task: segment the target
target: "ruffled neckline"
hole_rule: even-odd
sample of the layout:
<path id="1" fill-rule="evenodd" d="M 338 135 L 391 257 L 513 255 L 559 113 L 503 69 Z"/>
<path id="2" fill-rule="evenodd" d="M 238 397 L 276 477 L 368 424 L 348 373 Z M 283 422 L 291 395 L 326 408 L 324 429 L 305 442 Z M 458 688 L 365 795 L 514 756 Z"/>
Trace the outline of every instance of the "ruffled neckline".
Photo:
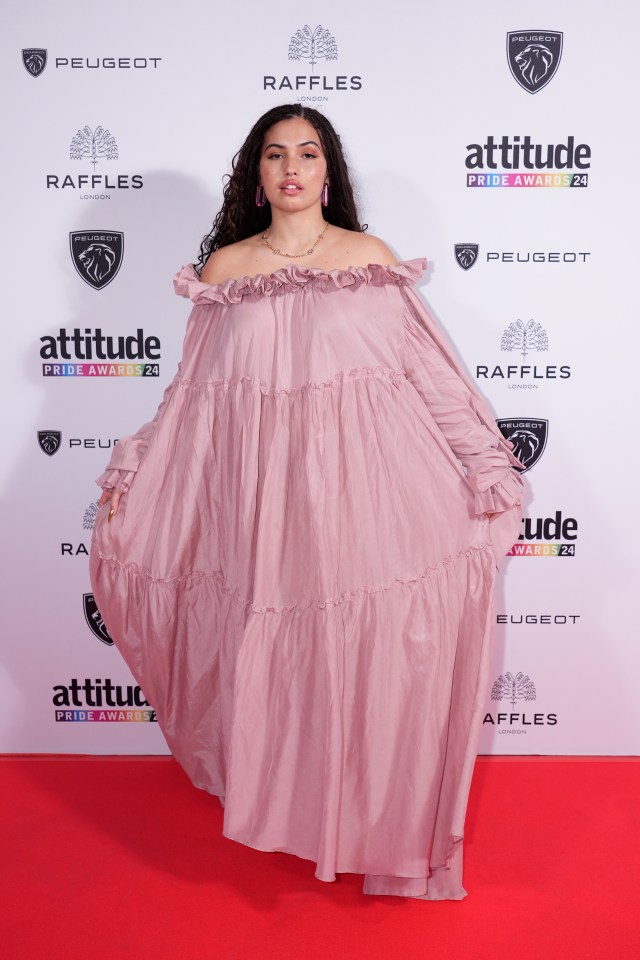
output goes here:
<path id="1" fill-rule="evenodd" d="M 256 295 L 271 296 L 284 291 L 296 291 L 308 285 L 320 284 L 325 288 L 339 288 L 363 284 L 380 286 L 391 283 L 401 285 L 414 284 L 426 270 L 427 258 L 418 258 L 402 261 L 396 265 L 370 264 L 366 266 L 327 269 L 289 264 L 269 274 L 260 274 L 229 279 L 220 284 L 209 284 L 201 281 L 194 264 L 186 264 L 174 277 L 174 288 L 177 295 L 190 298 L 194 304 L 217 302 L 226 304 L 240 302 L 243 298 Z"/>

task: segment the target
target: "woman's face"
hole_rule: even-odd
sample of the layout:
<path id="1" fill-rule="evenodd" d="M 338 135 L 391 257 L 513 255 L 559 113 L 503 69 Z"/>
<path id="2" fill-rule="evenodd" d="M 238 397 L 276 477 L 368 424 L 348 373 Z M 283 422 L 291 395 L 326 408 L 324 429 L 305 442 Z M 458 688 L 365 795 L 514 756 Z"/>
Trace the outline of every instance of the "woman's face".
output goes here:
<path id="1" fill-rule="evenodd" d="M 272 208 L 293 212 L 306 209 L 320 202 L 323 187 L 327 177 L 327 164 L 317 131 L 308 121 L 301 118 L 291 118 L 279 122 L 268 129 L 264 137 L 259 167 L 260 179 Z"/>

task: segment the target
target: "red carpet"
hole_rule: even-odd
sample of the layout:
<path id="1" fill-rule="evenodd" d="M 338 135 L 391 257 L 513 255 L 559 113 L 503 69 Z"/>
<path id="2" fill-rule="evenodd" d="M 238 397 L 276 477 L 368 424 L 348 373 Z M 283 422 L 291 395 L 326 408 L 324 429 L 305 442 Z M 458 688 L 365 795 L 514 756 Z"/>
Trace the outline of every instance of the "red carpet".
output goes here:
<path id="1" fill-rule="evenodd" d="M 465 885 L 470 894 L 464 901 L 432 903 L 401 898 L 363 896 L 361 876 L 343 875 L 332 885 L 314 879 L 314 864 L 286 854 L 258 852 L 221 837 L 222 813 L 217 800 L 193 788 L 176 764 L 169 758 L 37 758 L 1 758 L 2 833 L 0 950 L 8 960 L 262 960 L 353 960 L 357 958 L 420 958 L 456 960 L 626 960 L 640 956 L 640 762 L 635 759 L 541 758 L 481 758 L 476 766 L 467 822 Z"/>

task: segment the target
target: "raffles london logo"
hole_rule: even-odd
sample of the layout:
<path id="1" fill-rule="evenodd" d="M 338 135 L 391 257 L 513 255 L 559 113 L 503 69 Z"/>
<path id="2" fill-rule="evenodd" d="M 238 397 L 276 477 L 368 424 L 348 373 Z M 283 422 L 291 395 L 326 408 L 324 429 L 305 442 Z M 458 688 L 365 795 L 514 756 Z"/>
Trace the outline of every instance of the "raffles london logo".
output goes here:
<path id="1" fill-rule="evenodd" d="M 90 552 L 86 543 L 82 542 L 71 543 L 67 542 L 60 542 L 60 555 L 64 557 L 75 557 L 79 556 L 88 557 Z M 94 595 L 86 593 L 83 598 L 85 617 L 94 634 L 96 623 L 103 624 L 96 607 L 92 606 L 93 601 L 86 599 Z M 84 512 L 82 526 L 85 531 L 90 533 L 93 529 L 99 508 L 98 502 L 94 501 Z M 104 632 L 100 626 L 98 639 L 110 645 L 111 639 L 105 639 L 108 635 L 105 625 Z"/>
<path id="2" fill-rule="evenodd" d="M 513 31 L 507 33 L 507 59 L 512 75 L 521 88 L 531 94 L 535 94 L 544 88 L 554 77 L 560 64 L 563 45 L 563 32 L 538 30 L 536 31 Z"/>
<path id="3" fill-rule="evenodd" d="M 549 350 L 549 339 L 546 329 L 538 322 L 533 319 L 525 321 L 518 319 L 508 325 L 503 332 L 500 343 L 500 351 L 513 354 L 517 362 L 476 364 L 475 379 L 506 385 L 508 389 L 528 390 L 535 389 L 552 381 L 568 381 L 572 374 L 570 364 L 547 363 L 544 356 Z"/>
<path id="4" fill-rule="evenodd" d="M 500 418 L 496 422 L 505 439 L 513 444 L 513 454 L 525 467 L 518 471 L 523 474 L 532 468 L 540 459 L 546 447 L 548 432 L 548 421 L 543 419 L 521 418 L 516 419 Z"/>
<path id="5" fill-rule="evenodd" d="M 576 543 L 578 536 L 578 523 L 576 519 L 571 517 L 564 517 L 559 509 L 553 516 L 532 518 L 527 517 L 522 520 L 523 529 L 518 539 L 507 555 L 518 557 L 574 557 L 576 553 Z"/>
<path id="6" fill-rule="evenodd" d="M 489 134 L 484 143 L 470 143 L 466 145 L 467 153 L 465 161 L 467 187 L 514 187 L 527 188 L 562 187 L 587 188 L 589 181 L 589 171 L 591 164 L 591 147 L 584 143 L 576 143 L 575 135 L 568 136 L 564 142 L 548 144 L 535 143 L 529 135 L 504 136 L 496 138 Z"/>
<path id="7" fill-rule="evenodd" d="M 331 93 L 354 92 L 362 89 L 362 76 L 329 72 L 329 64 L 338 60 L 338 45 L 330 31 L 319 25 L 314 28 L 304 25 L 290 37 L 288 48 L 288 60 L 303 66 L 308 65 L 309 72 L 286 73 L 277 75 L 263 75 L 263 91 L 287 91 L 295 93 L 297 102 L 328 102 Z"/>
<path id="8" fill-rule="evenodd" d="M 105 335 L 101 328 L 76 328 L 70 331 L 60 327 L 58 335 L 46 335 L 40 338 L 40 357 L 42 361 L 42 375 L 46 377 L 82 377 L 86 378 L 111 377 L 159 377 L 160 339 L 155 336 L 145 336 L 143 328 L 138 328 L 135 334 L 127 336 Z"/>
<path id="9" fill-rule="evenodd" d="M 56 722 L 156 722 L 155 712 L 145 698 L 139 686 L 114 684 L 110 679 L 93 679 L 87 678 L 82 681 L 73 677 L 68 685 L 54 685 L 52 701 Z"/>
<path id="10" fill-rule="evenodd" d="M 156 70 L 162 61 L 163 57 L 129 56 L 86 57 L 71 56 L 62 56 L 53 58 L 54 69 L 77 71 L 82 70 L 116 71 L 125 70 Z M 41 76 L 47 66 L 48 58 L 47 48 L 24 48 L 22 52 L 22 61 L 25 68 L 31 76 L 36 77 Z"/>
<path id="11" fill-rule="evenodd" d="M 495 726 L 499 734 L 526 734 L 531 727 L 556 726 L 558 721 L 556 713 L 538 712 L 526 706 L 537 699 L 536 686 L 529 676 L 519 671 L 515 676 L 508 672 L 496 678 L 492 686 L 490 697 L 492 701 L 509 703 L 511 712 L 486 713 L 482 724 Z"/>
<path id="12" fill-rule="evenodd" d="M 72 136 L 69 148 L 69 159 L 88 172 L 70 171 L 46 174 L 46 190 L 76 192 L 80 200 L 111 200 L 111 194 L 104 191 L 141 190 L 144 185 L 143 174 L 119 172 L 114 172 L 110 169 L 114 162 L 119 160 L 119 148 L 115 138 L 109 130 L 99 125 L 95 128 L 85 125 Z"/>
<path id="13" fill-rule="evenodd" d="M 552 264 L 584 264 L 591 255 L 591 251 L 538 251 L 530 250 L 508 251 L 504 250 L 500 251 L 492 250 L 488 251 L 480 257 L 479 243 L 455 243 L 454 248 L 455 260 L 463 270 L 468 271 L 481 259 L 487 264 L 525 264 L 529 265 Z"/>
<path id="14" fill-rule="evenodd" d="M 71 258 L 75 268 L 80 277 L 93 289 L 100 290 L 109 284 L 116 276 L 122 263 L 124 247 L 124 236 L 122 232 L 116 231 L 75 231 L 69 233 Z"/>

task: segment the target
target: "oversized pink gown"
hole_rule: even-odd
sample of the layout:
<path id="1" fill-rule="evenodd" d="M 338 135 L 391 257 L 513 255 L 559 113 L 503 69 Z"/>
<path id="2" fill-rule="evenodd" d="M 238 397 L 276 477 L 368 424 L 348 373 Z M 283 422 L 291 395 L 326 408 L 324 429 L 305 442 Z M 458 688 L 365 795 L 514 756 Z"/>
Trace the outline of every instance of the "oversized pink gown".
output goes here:
<path id="1" fill-rule="evenodd" d="M 414 288 L 427 263 L 417 258 L 397 265 L 326 270 L 289 264 L 273 273 L 207 285 L 189 264 L 173 279 L 177 293 L 192 299 L 181 364 L 152 422 L 118 443 L 99 485 L 125 491 L 111 524 L 104 506 L 94 527 L 90 563 L 94 596 L 112 637 L 155 712 L 170 749 L 195 785 L 217 795 L 224 808 L 223 836 L 264 851 L 284 851 L 315 862 L 317 879 L 332 882 L 340 872 L 364 874 L 364 892 L 436 899 L 462 899 L 462 843 L 465 814 L 487 688 L 497 564 L 519 534 L 523 482 L 509 445 Z"/>

